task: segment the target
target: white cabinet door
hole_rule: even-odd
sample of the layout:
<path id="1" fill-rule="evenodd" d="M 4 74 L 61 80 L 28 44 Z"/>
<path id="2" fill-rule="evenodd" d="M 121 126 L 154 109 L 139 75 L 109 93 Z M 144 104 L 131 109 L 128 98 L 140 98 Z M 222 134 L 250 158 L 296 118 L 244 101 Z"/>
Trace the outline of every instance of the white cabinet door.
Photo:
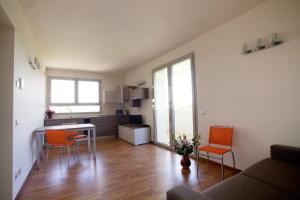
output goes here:
<path id="1" fill-rule="evenodd" d="M 104 103 L 114 103 L 115 96 L 115 92 L 113 91 L 105 91 L 104 94 Z"/>
<path id="2" fill-rule="evenodd" d="M 119 125 L 118 128 L 119 134 L 119 138 L 120 138 L 134 145 L 149 143 L 150 140 L 149 129 L 148 127 L 138 128 L 132 128 L 124 126 Z"/>
<path id="3" fill-rule="evenodd" d="M 108 90 L 104 92 L 104 103 L 123 103 L 123 86 L 119 85 L 117 86 L 116 86 L 114 91 L 108 91 Z"/>

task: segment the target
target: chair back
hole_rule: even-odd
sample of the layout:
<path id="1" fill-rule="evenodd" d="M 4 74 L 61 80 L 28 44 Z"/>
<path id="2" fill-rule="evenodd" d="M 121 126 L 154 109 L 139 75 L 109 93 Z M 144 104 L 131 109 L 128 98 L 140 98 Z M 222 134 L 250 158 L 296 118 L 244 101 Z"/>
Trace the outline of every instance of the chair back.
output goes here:
<path id="1" fill-rule="evenodd" d="M 69 140 L 68 142 L 67 136 L 67 132 L 63 130 L 47 130 L 45 136 L 46 134 L 47 143 L 50 145 L 63 145 L 61 146 L 68 144 Z"/>
<path id="2" fill-rule="evenodd" d="M 209 139 L 209 143 L 212 144 L 224 145 L 228 146 L 232 146 L 233 128 L 234 127 L 226 127 L 216 126 L 212 126 L 211 128 L 210 126 Z"/>

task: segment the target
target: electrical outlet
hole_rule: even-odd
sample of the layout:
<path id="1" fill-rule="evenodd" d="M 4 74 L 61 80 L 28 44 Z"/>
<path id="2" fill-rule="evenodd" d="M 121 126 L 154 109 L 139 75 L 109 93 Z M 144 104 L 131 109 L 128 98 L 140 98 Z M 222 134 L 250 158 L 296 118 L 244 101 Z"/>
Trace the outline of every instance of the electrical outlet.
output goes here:
<path id="1" fill-rule="evenodd" d="M 22 168 L 19 168 L 18 173 L 18 175 L 19 177 L 22 171 Z"/>
<path id="2" fill-rule="evenodd" d="M 17 180 L 15 179 L 19 179 L 17 178 L 21 175 L 22 169 L 23 168 L 19 168 L 17 172 L 18 173 L 15 173 L 14 179 Z"/>

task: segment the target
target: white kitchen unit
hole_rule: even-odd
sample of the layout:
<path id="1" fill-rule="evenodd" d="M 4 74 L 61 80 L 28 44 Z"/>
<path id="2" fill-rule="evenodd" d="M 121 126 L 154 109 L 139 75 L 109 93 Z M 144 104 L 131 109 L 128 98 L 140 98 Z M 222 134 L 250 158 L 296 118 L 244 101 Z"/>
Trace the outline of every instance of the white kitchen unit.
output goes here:
<path id="1" fill-rule="evenodd" d="M 138 126 L 136 125 L 129 124 L 127 125 L 119 125 L 118 128 L 118 132 L 119 138 L 120 138 L 134 145 L 136 145 L 148 143 L 150 142 L 150 131 L 149 127 Z"/>

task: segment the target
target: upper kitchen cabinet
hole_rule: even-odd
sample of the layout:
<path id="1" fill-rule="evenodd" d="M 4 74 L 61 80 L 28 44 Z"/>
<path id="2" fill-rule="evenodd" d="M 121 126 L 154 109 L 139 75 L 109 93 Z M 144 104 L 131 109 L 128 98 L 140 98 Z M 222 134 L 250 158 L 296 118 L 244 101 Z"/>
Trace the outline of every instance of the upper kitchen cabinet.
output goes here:
<path id="1" fill-rule="evenodd" d="M 123 89 L 123 102 L 129 102 L 130 98 L 129 99 L 129 94 L 130 86 L 124 86 Z"/>
<path id="2" fill-rule="evenodd" d="M 104 91 L 104 103 L 123 103 L 123 86 L 119 85 L 118 84 L 115 88 L 115 90 L 111 91 Z"/>
<path id="3" fill-rule="evenodd" d="M 149 97 L 149 89 L 147 88 L 140 88 L 136 87 L 138 88 L 131 89 L 129 95 L 130 93 L 130 99 L 135 100 L 139 100 L 148 99 Z"/>
<path id="4" fill-rule="evenodd" d="M 141 105 L 141 100 L 150 98 L 149 97 L 149 89 L 147 88 L 141 88 L 133 86 L 123 86 L 119 85 L 115 87 L 115 90 L 111 91 L 105 91 L 104 94 L 104 103 L 123 103 L 128 102 L 131 107 L 140 107 Z"/>
<path id="5" fill-rule="evenodd" d="M 115 88 L 115 97 L 116 103 L 123 103 L 123 86 L 119 85 L 118 84 Z"/>

